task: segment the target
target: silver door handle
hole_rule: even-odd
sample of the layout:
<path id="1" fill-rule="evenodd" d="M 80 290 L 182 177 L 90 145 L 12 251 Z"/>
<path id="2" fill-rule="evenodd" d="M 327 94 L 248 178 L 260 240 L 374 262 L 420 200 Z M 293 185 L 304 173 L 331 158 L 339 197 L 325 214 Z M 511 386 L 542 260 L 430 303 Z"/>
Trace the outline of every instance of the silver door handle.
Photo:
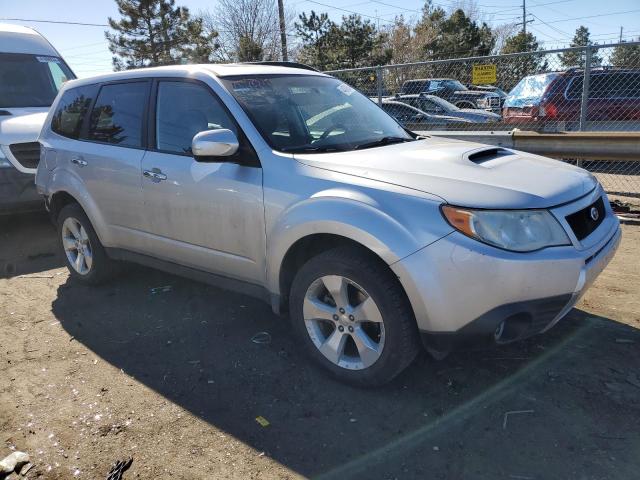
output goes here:
<path id="1" fill-rule="evenodd" d="M 86 161 L 82 159 L 82 157 L 75 156 L 71 158 L 71 163 L 75 164 L 81 167 L 83 167 L 87 165 L 87 163 Z"/>
<path id="2" fill-rule="evenodd" d="M 155 170 L 145 170 L 143 171 L 143 175 L 148 178 L 150 178 L 155 181 L 162 181 L 167 179 L 167 176 L 157 169 L 153 169 Z"/>

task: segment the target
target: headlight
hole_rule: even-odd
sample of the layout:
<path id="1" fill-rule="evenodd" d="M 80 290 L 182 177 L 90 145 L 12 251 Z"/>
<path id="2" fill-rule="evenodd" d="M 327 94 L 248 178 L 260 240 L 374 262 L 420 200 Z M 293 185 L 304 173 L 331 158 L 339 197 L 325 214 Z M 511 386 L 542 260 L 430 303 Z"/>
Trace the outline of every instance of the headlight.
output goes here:
<path id="1" fill-rule="evenodd" d="M 0 168 L 9 168 L 13 167 L 13 166 L 6 157 L 3 152 L 1 148 L 0 149 Z"/>
<path id="2" fill-rule="evenodd" d="M 443 205 L 442 210 L 443 215 L 452 227 L 466 235 L 482 242 L 507 250 L 519 252 L 529 252 L 552 246 L 571 245 L 570 241 L 562 227 L 549 211 L 545 210 L 476 210 Z"/>

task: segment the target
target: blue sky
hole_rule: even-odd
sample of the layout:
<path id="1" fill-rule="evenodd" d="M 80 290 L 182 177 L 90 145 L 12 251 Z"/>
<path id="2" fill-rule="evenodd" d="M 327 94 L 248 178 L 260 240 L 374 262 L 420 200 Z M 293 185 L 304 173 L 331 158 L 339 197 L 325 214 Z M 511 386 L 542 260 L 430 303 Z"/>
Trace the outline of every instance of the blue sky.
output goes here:
<path id="1" fill-rule="evenodd" d="M 34 22 L 33 20 L 53 20 L 105 24 L 108 16 L 117 17 L 117 9 L 114 0 L 0 0 L 0 22 L 16 23 L 34 27 L 49 39 L 62 54 L 78 76 L 86 76 L 111 71 L 111 58 L 104 35 L 105 27 L 98 27 L 74 25 L 58 25 Z M 534 15 L 534 22 L 527 26 L 548 49 L 568 45 L 576 27 L 586 25 L 591 31 L 593 40 L 599 43 L 610 43 L 617 40 L 622 25 L 624 38 L 629 40 L 640 36 L 640 2 L 636 0 L 613 0 L 609 2 L 598 0 L 527 0 L 528 12 Z M 284 0 L 285 5 L 298 13 L 311 11 L 326 12 L 336 21 L 350 12 L 356 12 L 368 17 L 382 26 L 392 20 L 396 14 L 404 14 L 407 18 L 418 13 L 424 2 L 417 0 Z M 477 0 L 476 4 L 483 18 L 489 23 L 495 25 L 519 21 L 517 17 L 522 15 L 521 0 Z M 186 6 L 193 12 L 215 7 L 216 0 L 177 0 L 178 4 Z M 435 0 L 434 3 L 448 9 L 461 2 L 457 0 Z M 6 21 L 7 18 L 30 19 L 26 21 Z"/>

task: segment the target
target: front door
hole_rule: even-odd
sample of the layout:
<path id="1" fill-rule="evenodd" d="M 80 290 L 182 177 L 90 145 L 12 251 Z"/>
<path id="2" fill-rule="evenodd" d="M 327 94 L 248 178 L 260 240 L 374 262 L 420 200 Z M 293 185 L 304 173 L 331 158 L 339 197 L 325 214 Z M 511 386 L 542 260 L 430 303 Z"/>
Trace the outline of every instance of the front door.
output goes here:
<path id="1" fill-rule="evenodd" d="M 259 284 L 265 280 L 265 235 L 262 178 L 262 171 L 251 147 L 221 101 L 206 84 L 194 81 L 158 80 L 154 88 L 155 114 L 150 126 L 155 133 L 142 162 L 144 207 L 151 226 L 149 239 L 154 256 L 195 268 Z M 235 158 L 223 157 L 198 161 L 191 155 L 191 143 L 195 134 L 202 130 L 224 128 L 234 131 L 240 140 L 241 148 Z"/>

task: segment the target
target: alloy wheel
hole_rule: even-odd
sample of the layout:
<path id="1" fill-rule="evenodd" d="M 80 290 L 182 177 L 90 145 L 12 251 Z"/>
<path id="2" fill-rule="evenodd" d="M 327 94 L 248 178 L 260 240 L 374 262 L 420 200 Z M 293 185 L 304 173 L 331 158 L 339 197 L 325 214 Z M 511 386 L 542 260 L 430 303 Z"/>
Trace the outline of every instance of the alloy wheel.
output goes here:
<path id="1" fill-rule="evenodd" d="M 380 358 L 384 347 L 385 335 L 384 323 L 381 312 L 373 299 L 360 285 L 345 277 L 337 275 L 327 275 L 317 279 L 308 287 L 303 304 L 303 315 L 307 331 L 316 348 L 332 363 L 345 369 L 360 370 L 368 368 Z"/>
<path id="2" fill-rule="evenodd" d="M 85 229 L 77 219 L 69 217 L 64 220 L 61 233 L 63 247 L 69 263 L 76 272 L 82 275 L 87 275 L 91 270 L 93 258 L 93 254 L 89 238 Z"/>

